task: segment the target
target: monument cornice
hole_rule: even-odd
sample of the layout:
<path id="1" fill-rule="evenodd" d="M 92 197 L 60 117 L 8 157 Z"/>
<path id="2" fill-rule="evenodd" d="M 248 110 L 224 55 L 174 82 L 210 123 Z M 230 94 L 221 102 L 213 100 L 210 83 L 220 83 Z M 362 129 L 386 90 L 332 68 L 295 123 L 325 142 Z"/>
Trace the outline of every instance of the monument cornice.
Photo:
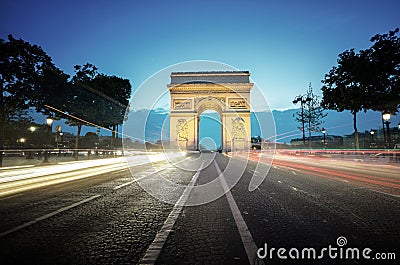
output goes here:
<path id="1" fill-rule="evenodd" d="M 196 91 L 196 93 L 203 92 L 208 93 L 206 92 L 212 91 L 231 92 L 250 92 L 254 84 L 252 83 L 227 83 L 211 84 L 207 83 L 189 84 L 185 83 L 187 84 L 168 84 L 168 88 L 170 92 L 187 92 Z"/>

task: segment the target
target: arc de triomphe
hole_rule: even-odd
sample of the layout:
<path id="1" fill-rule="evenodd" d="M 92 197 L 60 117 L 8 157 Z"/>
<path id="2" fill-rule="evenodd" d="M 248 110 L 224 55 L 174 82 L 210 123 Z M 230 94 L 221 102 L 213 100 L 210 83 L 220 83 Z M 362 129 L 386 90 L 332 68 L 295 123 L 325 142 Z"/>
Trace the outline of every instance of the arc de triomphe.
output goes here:
<path id="1" fill-rule="evenodd" d="M 171 73 L 171 82 L 168 86 L 171 99 L 170 126 L 170 143 L 180 149 L 195 150 L 199 150 L 199 129 L 200 115 L 207 110 L 213 110 L 219 113 L 222 133 L 222 137 L 221 141 L 223 150 L 249 150 L 251 135 L 250 104 L 250 92 L 253 86 L 249 79 L 250 73 L 247 71 L 213 71 L 211 72 L 175 72 Z"/>

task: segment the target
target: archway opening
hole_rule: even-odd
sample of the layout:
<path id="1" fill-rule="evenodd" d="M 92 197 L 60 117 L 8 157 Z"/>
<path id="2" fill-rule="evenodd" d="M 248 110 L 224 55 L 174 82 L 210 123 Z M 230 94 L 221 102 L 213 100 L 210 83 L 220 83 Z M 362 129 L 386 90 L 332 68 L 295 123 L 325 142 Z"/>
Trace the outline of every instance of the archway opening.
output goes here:
<path id="1" fill-rule="evenodd" d="M 221 119 L 220 115 L 217 111 L 211 110 L 206 110 L 199 116 L 200 120 L 199 125 L 199 135 L 198 142 L 199 150 L 204 151 L 216 151 L 222 147 L 222 130 Z"/>

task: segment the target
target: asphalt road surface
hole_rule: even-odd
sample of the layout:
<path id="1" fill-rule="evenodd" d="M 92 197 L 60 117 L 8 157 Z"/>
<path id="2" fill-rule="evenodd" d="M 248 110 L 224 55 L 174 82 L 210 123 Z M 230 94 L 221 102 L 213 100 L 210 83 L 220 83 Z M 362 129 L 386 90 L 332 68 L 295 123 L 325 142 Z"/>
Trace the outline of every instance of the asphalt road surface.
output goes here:
<path id="1" fill-rule="evenodd" d="M 23 191 L 0 197 L 0 264 L 264 264 L 364 264 L 369 261 L 376 263 L 377 257 L 386 257 L 380 264 L 397 264 L 400 257 L 400 207 L 398 166 L 376 168 L 374 164 L 344 164 L 334 162 L 281 158 L 272 166 L 267 177 L 257 189 L 249 193 L 249 183 L 257 169 L 255 162 L 214 153 L 206 154 L 192 154 L 177 166 L 166 162 L 134 166 L 135 178 L 125 169 Z M 183 206 L 209 194 L 201 194 L 194 188 L 213 182 L 213 192 L 221 192 L 221 196 L 208 203 L 195 206 Z M 176 204 L 166 203 L 148 194 L 135 179 L 146 179 L 165 197 L 165 201 L 172 201 Z M 345 259 L 346 248 L 360 249 L 360 259 Z M 164 186 L 157 180 L 161 176 L 172 182 L 187 186 Z M 366 248 L 372 249 L 369 253 L 370 260 L 361 257 L 361 251 Z M 236 173 L 242 175 L 237 184 L 229 190 Z M 328 256 L 329 246 L 336 249 L 336 259 Z M 306 255 L 310 254 L 309 258 L 301 259 L 303 248 L 307 248 Z M 309 252 L 309 248 L 316 248 L 316 259 Z M 318 259 L 323 248 L 327 248 L 322 258 Z M 292 258 L 289 254 L 296 257 L 296 248 L 299 253 L 299 258 Z M 278 257 L 278 248 L 285 248 L 286 252 L 281 251 Z M 225 170 L 229 162 L 230 170 Z"/>

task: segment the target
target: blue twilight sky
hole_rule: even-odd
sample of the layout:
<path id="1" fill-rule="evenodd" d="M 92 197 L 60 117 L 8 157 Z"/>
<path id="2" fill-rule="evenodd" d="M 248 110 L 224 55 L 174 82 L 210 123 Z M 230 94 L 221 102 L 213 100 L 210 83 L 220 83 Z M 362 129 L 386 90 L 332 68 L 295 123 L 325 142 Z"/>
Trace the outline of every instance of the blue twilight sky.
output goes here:
<path id="1" fill-rule="evenodd" d="M 265 94 L 272 109 L 284 109 L 293 108 L 291 101 L 297 95 L 306 91 L 310 81 L 318 93 L 321 86 L 320 81 L 335 63 L 339 53 L 350 48 L 363 49 L 370 46 L 369 38 L 377 33 L 385 33 L 400 26 L 400 0 L 362 1 L 342 0 L 328 1 L 318 0 L 306 1 L 261 1 L 256 0 L 244 1 L 177 0 L 165 1 L 104 0 L 88 1 L 75 0 L 61 1 L 2 0 L 0 4 L 0 37 L 4 38 L 10 33 L 17 37 L 42 46 L 52 57 L 56 64 L 67 73 L 72 73 L 74 65 L 90 62 L 96 65 L 102 73 L 118 75 L 130 79 L 135 89 L 147 78 L 159 70 L 173 64 L 190 60 L 210 60 L 223 62 L 243 70 L 250 70 L 252 78 Z"/>

